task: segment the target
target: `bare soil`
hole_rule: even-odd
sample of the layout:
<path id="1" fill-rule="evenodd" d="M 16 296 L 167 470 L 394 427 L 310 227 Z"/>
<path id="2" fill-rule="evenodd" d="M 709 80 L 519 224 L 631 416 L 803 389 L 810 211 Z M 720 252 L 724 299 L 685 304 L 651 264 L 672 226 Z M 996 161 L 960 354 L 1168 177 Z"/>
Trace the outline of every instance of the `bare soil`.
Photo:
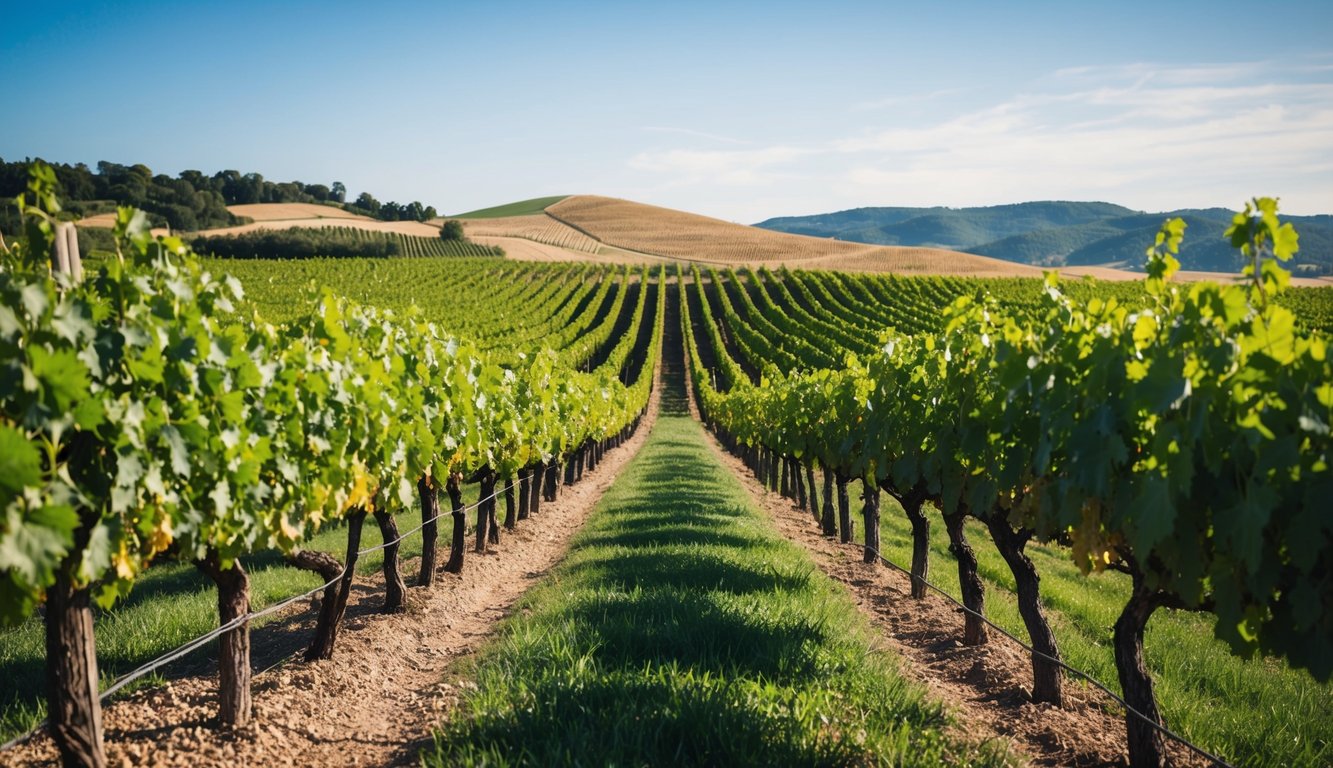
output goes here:
<path id="1" fill-rule="evenodd" d="M 823 536 L 811 514 L 759 484 L 739 459 L 728 453 L 710 436 L 709 441 L 721 461 L 740 478 L 759 506 L 768 512 L 784 536 L 806 548 L 824 572 L 848 589 L 860 609 L 883 634 L 889 645 L 903 658 L 902 673 L 926 686 L 930 696 L 953 711 L 958 733 L 977 742 L 1008 743 L 1010 751 L 1035 766 L 1127 766 L 1128 760 L 1123 710 L 1101 691 L 1066 676 L 1064 708 L 1032 703 L 1030 693 L 1032 668 L 1030 656 L 1020 646 L 992 631 L 988 644 L 973 648 L 962 646 L 962 611 L 932 592 L 921 602 L 910 597 L 910 578 L 895 569 L 862 562 L 863 547 Z M 1206 766 L 1210 764 L 1182 746 L 1167 743 L 1172 766 Z M 937 561 L 933 565 L 934 579 L 944 579 L 956 572 L 952 562 Z"/>
<path id="2" fill-rule="evenodd" d="M 466 219 L 460 220 L 469 239 L 479 236 L 521 238 L 570 250 L 593 254 L 597 253 L 601 244 L 596 240 L 575 229 L 564 224 L 545 214 L 541 214 L 481 219 Z"/>
<path id="3" fill-rule="evenodd" d="M 284 230 L 294 228 L 313 228 L 338 227 L 358 229 L 384 233 L 399 233 L 412 236 L 438 238 L 440 233 L 439 227 L 417 221 L 379 221 L 362 217 L 346 218 L 335 218 L 321 217 L 313 218 L 279 219 L 259 221 L 244 225 L 200 231 L 194 234 L 201 236 L 234 235 L 265 230 Z"/>
<path id="4" fill-rule="evenodd" d="M 311 637 L 318 608 L 308 604 L 253 632 L 254 664 L 261 672 L 254 677 L 255 719 L 251 726 L 228 732 L 215 728 L 216 680 L 211 674 L 185 677 L 127 697 L 103 710 L 109 765 L 197 768 L 210 766 L 417 766 L 419 749 L 430 743 L 432 730 L 460 697 L 460 689 L 443 680 L 446 668 L 488 640 L 519 598 L 563 558 L 572 535 L 583 525 L 592 509 L 644 442 L 657 416 L 659 386 L 635 435 L 619 448 L 608 452 L 602 462 L 574 486 L 561 486 L 558 502 L 542 502 L 539 513 L 501 535 L 501 543 L 479 556 L 468 549 L 462 574 L 439 573 L 433 588 L 409 587 L 407 614 L 384 615 L 377 613 L 383 599 L 383 576 L 360 578 L 352 593 L 334 659 L 312 663 L 299 661 L 299 654 Z M 5 766 L 55 766 L 60 761 L 54 744 L 44 732 L 1 756 Z M 416 575 L 415 559 L 404 568 L 404 574 Z M 447 539 L 440 560 L 447 559 Z"/>
<path id="5" fill-rule="evenodd" d="M 538 242 L 520 237 L 481 235 L 469 235 L 468 239 L 479 245 L 498 246 L 504 250 L 506 258 L 520 261 L 551 262 L 634 263 L 643 263 L 650 260 L 633 261 L 611 255 L 606 257 L 596 254 L 571 250 L 557 245 Z"/>

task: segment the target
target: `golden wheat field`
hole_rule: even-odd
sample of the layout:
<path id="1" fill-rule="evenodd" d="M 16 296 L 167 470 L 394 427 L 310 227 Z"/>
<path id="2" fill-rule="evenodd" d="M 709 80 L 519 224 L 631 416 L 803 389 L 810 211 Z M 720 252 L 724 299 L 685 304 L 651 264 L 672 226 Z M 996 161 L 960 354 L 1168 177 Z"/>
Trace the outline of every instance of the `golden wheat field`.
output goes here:
<path id="1" fill-rule="evenodd" d="M 585 234 L 545 214 L 528 215 L 483 219 L 461 219 L 466 235 L 470 239 L 489 237 L 519 238 L 574 251 L 592 254 L 597 254 L 602 244 Z"/>
<path id="2" fill-rule="evenodd" d="M 256 222 L 262 222 L 286 220 L 300 220 L 330 218 L 344 220 L 355 220 L 374 221 L 374 219 L 329 205 L 305 203 L 261 203 L 259 204 L 243 204 L 228 206 L 228 210 L 236 216 L 247 217 Z"/>
<path id="3" fill-rule="evenodd" d="M 111 228 L 115 225 L 116 214 L 112 213 L 104 213 L 91 216 L 86 216 L 78 220 L 77 224 L 82 227 L 97 228 Z"/>
<path id="4" fill-rule="evenodd" d="M 570 250 L 560 246 L 538 242 L 520 237 L 502 236 L 474 236 L 469 234 L 467 239 L 479 245 L 497 246 L 503 249 L 506 258 L 518 261 L 551 262 L 584 262 L 639 265 L 646 264 L 663 263 L 663 259 L 636 254 L 602 245 L 596 253 Z"/>
<path id="5" fill-rule="evenodd" d="M 350 218 L 334 217 L 304 218 L 269 218 L 238 226 L 205 230 L 197 233 L 202 236 L 225 235 L 233 235 L 262 230 L 277 230 L 299 228 L 347 227 L 377 232 L 400 233 L 406 235 L 422 237 L 439 237 L 440 230 L 438 225 L 413 221 L 381 221 L 352 214 Z M 244 207 L 248 208 L 253 206 L 233 206 L 228 210 Z"/>
<path id="6" fill-rule="evenodd" d="M 77 220 L 75 226 L 89 228 L 101 228 L 110 229 L 115 226 L 116 217 L 116 213 L 104 213 L 91 216 L 87 216 Z M 153 236 L 165 236 L 171 234 L 167 228 L 161 227 L 151 229 Z"/>

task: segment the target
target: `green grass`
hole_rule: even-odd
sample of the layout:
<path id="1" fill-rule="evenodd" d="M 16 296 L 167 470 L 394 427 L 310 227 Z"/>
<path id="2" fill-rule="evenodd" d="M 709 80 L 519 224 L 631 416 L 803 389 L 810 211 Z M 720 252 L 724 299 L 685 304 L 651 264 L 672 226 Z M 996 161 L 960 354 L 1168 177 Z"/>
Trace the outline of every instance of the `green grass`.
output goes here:
<path id="1" fill-rule="evenodd" d="M 208 578 L 188 564 L 165 563 L 153 566 L 136 584 L 132 594 L 109 611 L 95 610 L 95 634 L 102 689 L 117 677 L 217 627 L 216 588 Z M 45 717 L 45 655 L 43 623 L 36 615 L 19 626 L 0 630 L 0 744 L 31 729 Z M 290 567 L 276 552 L 264 552 L 242 558 L 250 574 L 252 611 L 320 586 L 321 580 L 316 574 Z M 206 672 L 216 657 L 215 642 L 170 665 L 164 672 L 150 675 L 125 689 L 125 693 L 160 683 L 173 676 Z M 274 616 L 252 623 L 254 653 L 257 665 L 265 650 L 285 644 L 303 648 L 312 638 L 305 635 L 291 636 L 291 630 L 274 623 Z M 303 548 L 329 552 L 341 560 L 345 552 L 346 530 L 340 526 L 321 531 Z M 359 576 L 374 573 L 383 566 L 382 550 L 360 558 L 357 568 Z M 372 517 L 364 525 L 361 548 L 377 545 L 383 540 Z M 422 546 L 419 534 L 402 541 L 400 558 L 419 557 Z M 419 510 L 399 515 L 399 528 L 405 530 L 419 523 Z M 441 529 L 447 557 L 447 515 Z M 475 485 L 465 489 L 469 502 L 476 497 Z M 410 585 L 415 567 L 403 570 Z"/>
<path id="2" fill-rule="evenodd" d="M 1154 676 L 1157 695 L 1168 727 L 1240 766 L 1333 765 L 1333 685 L 1316 683 L 1309 674 L 1272 659 L 1243 660 L 1231 654 L 1225 643 L 1212 637 L 1213 616 L 1162 609 L 1153 614 L 1145 635 L 1146 658 Z M 1041 576 L 1041 597 L 1065 661 L 1119 691 L 1110 631 L 1131 590 L 1127 575 L 1111 572 L 1083 576 L 1074 565 L 1067 551 L 1059 547 L 1030 544 L 1027 549 Z M 1017 610 L 1013 577 L 982 526 L 972 521 L 967 529 L 986 587 L 986 616 L 1026 642 L 1027 635 Z M 890 496 L 882 495 L 881 550 L 889 559 L 905 567 L 911 562 L 911 527 L 900 507 Z M 960 597 L 956 566 L 942 521 L 934 514 L 931 531 L 931 581 L 956 597 Z M 853 507 L 858 541 L 864 541 L 859 505 Z M 855 500 L 860 494 L 859 482 L 848 494 Z M 991 642 L 1009 642 L 996 636 Z"/>
<path id="3" fill-rule="evenodd" d="M 523 600 L 496 640 L 454 674 L 475 684 L 422 756 L 427 765 L 937 765 L 943 763 L 1002 764 L 1002 756 L 945 737 L 941 710 L 897 674 L 895 659 L 877 646 L 874 635 L 845 592 L 820 573 L 805 553 L 782 538 L 705 446 L 701 427 L 687 416 L 662 415 L 642 451 L 611 488 L 555 573 Z"/>
<path id="4" fill-rule="evenodd" d="M 539 214 L 549 207 L 569 197 L 568 195 L 554 196 L 530 199 L 476 210 L 445 217 L 452 219 L 482 219 Z"/>

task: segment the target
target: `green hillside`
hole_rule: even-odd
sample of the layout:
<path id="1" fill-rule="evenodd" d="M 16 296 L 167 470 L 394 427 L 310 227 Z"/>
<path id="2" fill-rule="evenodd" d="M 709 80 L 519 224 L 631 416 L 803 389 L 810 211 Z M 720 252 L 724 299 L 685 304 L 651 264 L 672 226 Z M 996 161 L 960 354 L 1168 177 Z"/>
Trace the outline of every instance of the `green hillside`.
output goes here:
<path id="1" fill-rule="evenodd" d="M 1225 209 L 1184 209 L 1163 213 L 1141 213 L 1111 203 L 1049 201 L 973 208 L 860 208 L 834 213 L 769 219 L 755 226 L 779 231 L 885 245 L 942 247 L 1037 266 L 1116 264 L 1139 269 L 1145 249 L 1164 219 L 1178 216 L 1186 220 L 1189 229 L 1180 258 L 1185 269 L 1234 272 L 1240 266 L 1236 253 L 1221 236 L 1234 213 Z M 1297 275 L 1333 274 L 1333 216 L 1285 216 L 1299 231 L 1301 250 L 1291 266 Z"/>
<path id="2" fill-rule="evenodd" d="M 787 232 L 892 245 L 933 245 L 949 247 L 972 247 L 1000 239 L 1037 230 L 1077 225 L 1133 214 L 1131 210 L 1108 203 L 1087 203 L 1054 201 L 959 209 L 941 207 L 919 208 L 896 207 L 886 208 L 862 208 L 822 215 L 770 219 L 755 226 Z"/>
<path id="3" fill-rule="evenodd" d="M 530 199 L 476 210 L 451 216 L 447 218 L 485 219 L 537 214 L 541 213 L 548 207 L 565 199 L 569 195 L 559 195 Z"/>

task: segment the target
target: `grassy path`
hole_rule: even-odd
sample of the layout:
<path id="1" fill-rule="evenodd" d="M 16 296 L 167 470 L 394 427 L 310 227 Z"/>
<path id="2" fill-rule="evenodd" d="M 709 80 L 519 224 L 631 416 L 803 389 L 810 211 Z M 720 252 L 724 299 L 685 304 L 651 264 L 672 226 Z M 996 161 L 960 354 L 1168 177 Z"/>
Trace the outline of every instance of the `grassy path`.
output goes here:
<path id="1" fill-rule="evenodd" d="M 877 648 L 873 633 L 844 591 L 818 572 L 805 552 L 784 540 L 753 505 L 740 483 L 712 457 L 699 424 L 680 412 L 680 398 L 666 392 L 663 413 L 644 448 L 604 498 L 558 571 L 526 597 L 493 644 L 457 674 L 468 692 L 425 756 L 430 765 L 659 765 L 798 765 L 999 763 L 944 734 L 941 710 L 896 674 L 895 659 Z"/>

